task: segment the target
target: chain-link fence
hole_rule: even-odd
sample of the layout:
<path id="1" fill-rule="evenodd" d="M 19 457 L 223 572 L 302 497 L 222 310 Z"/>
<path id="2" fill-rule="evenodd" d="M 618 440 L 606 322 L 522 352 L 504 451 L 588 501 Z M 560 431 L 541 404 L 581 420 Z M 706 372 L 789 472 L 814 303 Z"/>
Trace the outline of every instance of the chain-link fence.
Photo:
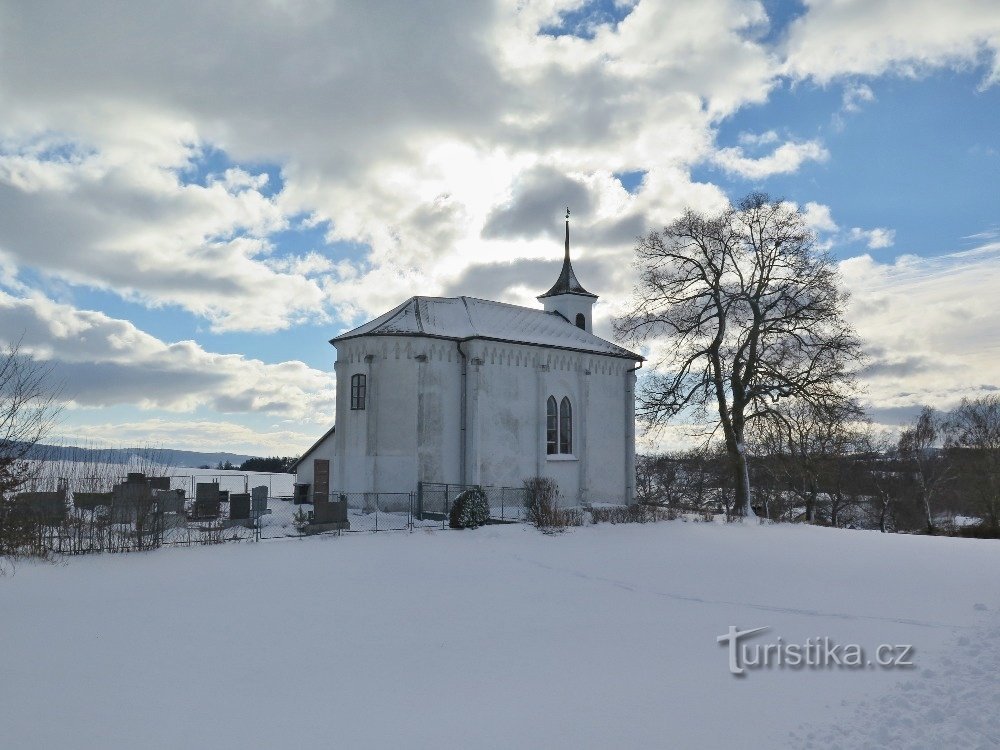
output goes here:
<path id="1" fill-rule="evenodd" d="M 414 517 L 420 521 L 442 521 L 446 524 L 453 502 L 461 493 L 473 488 L 481 489 L 488 499 L 490 510 L 490 520 L 498 523 L 522 522 L 527 519 L 527 496 L 525 488 L 520 488 L 420 482 L 418 486 L 414 511 Z"/>
<path id="2" fill-rule="evenodd" d="M 416 492 L 379 493 L 335 492 L 322 496 L 273 495 L 269 484 L 252 486 L 255 475 L 193 474 L 184 476 L 150 477 L 136 473 L 122 479 L 106 492 L 74 492 L 68 485 L 55 492 L 28 492 L 0 502 L 0 554 L 75 554 L 91 552 L 145 550 L 167 545 L 190 545 L 304 536 L 323 533 L 398 531 L 420 528 L 448 528 L 450 511 L 456 497 L 473 485 L 420 483 Z M 479 487 L 488 497 L 491 522 L 504 523 L 526 521 L 524 488 Z"/>

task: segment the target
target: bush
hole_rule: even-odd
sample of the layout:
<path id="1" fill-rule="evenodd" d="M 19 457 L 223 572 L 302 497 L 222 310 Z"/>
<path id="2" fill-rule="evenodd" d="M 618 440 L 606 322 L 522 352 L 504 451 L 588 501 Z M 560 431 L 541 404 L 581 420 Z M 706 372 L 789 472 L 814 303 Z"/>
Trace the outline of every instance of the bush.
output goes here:
<path id="1" fill-rule="evenodd" d="M 595 507 L 591 509 L 591 519 L 594 524 L 605 522 L 613 524 L 628 523 L 649 523 L 667 520 L 674 520 L 677 516 L 674 510 L 640 503 L 631 505 L 619 506 L 609 506 Z"/>
<path id="2" fill-rule="evenodd" d="M 539 477 L 534 477 L 524 481 L 527 515 L 530 522 L 540 529 L 548 533 L 562 530 L 570 526 L 583 526 L 583 512 L 578 509 L 559 509 L 558 504 L 559 491 L 557 483 L 549 478 Z"/>
<path id="3" fill-rule="evenodd" d="M 490 511 L 488 500 L 484 492 L 479 487 L 474 487 L 459 494 L 454 501 L 450 510 L 449 521 L 450 527 L 456 529 L 475 528 L 488 524 Z"/>

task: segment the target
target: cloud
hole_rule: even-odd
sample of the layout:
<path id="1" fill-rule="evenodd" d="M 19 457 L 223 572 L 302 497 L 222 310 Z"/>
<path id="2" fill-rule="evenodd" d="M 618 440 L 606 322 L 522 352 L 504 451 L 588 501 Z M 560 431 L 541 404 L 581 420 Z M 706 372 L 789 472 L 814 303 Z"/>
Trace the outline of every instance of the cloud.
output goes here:
<path id="1" fill-rule="evenodd" d="M 830 207 L 826 205 L 813 202 L 807 202 L 802 210 L 803 219 L 806 225 L 815 232 L 825 232 L 829 233 L 838 231 L 838 226 L 833 220 Z"/>
<path id="2" fill-rule="evenodd" d="M 307 449 L 317 438 L 317 431 L 306 432 L 278 427 L 261 430 L 227 420 L 175 420 L 152 418 L 122 422 L 103 422 L 67 427 L 54 442 L 63 444 L 90 445 L 153 445 L 195 451 L 218 452 L 223 445 L 227 451 L 252 455 L 294 455 Z M 110 444 L 107 436 L 114 436 L 115 442 Z"/>
<path id="3" fill-rule="evenodd" d="M 880 249 L 891 247 L 895 241 L 895 230 L 878 227 L 868 230 L 854 227 L 850 229 L 847 237 L 849 241 L 864 241 L 869 249 Z"/>
<path id="4" fill-rule="evenodd" d="M 742 132 L 738 134 L 737 139 L 740 144 L 746 146 L 760 146 L 773 144 L 778 142 L 780 138 L 775 130 L 770 130 L 760 133 Z"/>
<path id="5" fill-rule="evenodd" d="M 992 67 L 983 82 L 984 87 L 1000 82 L 1000 5 L 989 0 L 954 0 L 945 4 L 930 0 L 809 0 L 806 12 L 791 23 L 787 33 L 784 71 L 795 78 L 810 78 L 822 84 L 840 77 L 889 73 L 915 77 L 936 67 L 974 64 L 981 55 L 992 59 Z"/>
<path id="6" fill-rule="evenodd" d="M 847 113 L 854 113 L 860 111 L 864 103 L 869 103 L 875 101 L 876 97 L 871 87 L 866 84 L 858 83 L 853 83 L 845 86 L 842 97 L 842 102 L 841 111 Z"/>
<path id="7" fill-rule="evenodd" d="M 561 210 L 568 201 L 573 209 L 574 255 L 582 280 L 609 308 L 626 295 L 633 277 L 629 266 L 635 235 L 672 220 L 684 206 L 716 212 L 727 200 L 719 186 L 693 181 L 691 170 L 707 162 L 753 181 L 790 173 L 831 156 L 819 140 L 782 142 L 778 131 L 742 133 L 735 147 L 716 149 L 719 125 L 739 110 L 763 102 L 782 82 L 844 80 L 844 109 L 870 102 L 865 76 L 993 61 L 983 85 L 1000 80 L 996 3 L 811 0 L 778 44 L 768 40 L 766 5 L 755 0 L 707 0 L 697 3 L 638 2 L 608 22 L 576 24 L 577 0 L 470 1 L 439 8 L 398 0 L 383 3 L 249 0 L 176 0 L 151 10 L 145 3 L 45 1 L 6 4 L 0 33 L 0 274 L 8 322 L 37 326 L 39 347 L 75 370 L 81 403 L 140 403 L 168 409 L 264 410 L 286 419 L 303 412 L 327 414 L 328 374 L 211 353 L 194 342 L 163 342 L 121 322 L 33 295 L 34 283 L 97 288 L 154 309 L 175 306 L 200 317 L 215 331 L 282 331 L 303 322 L 328 322 L 332 330 L 392 307 L 410 294 L 483 288 L 492 270 L 510 301 L 530 301 L 535 276 L 561 257 Z M 327 233 L 309 247 L 285 246 L 281 237 L 303 221 Z M 805 203 L 807 219 L 817 232 L 838 233 L 828 205 Z M 872 249 L 892 241 L 891 229 L 858 229 Z M 642 189 L 631 195 L 614 175 L 644 171 Z M 562 19 L 586 37 L 540 33 Z M 59 325 L 86 332 L 90 356 Z M 128 357 L 111 346 L 117 338 L 133 342 Z M 117 372 L 123 385 L 117 397 L 106 381 Z"/>
<path id="8" fill-rule="evenodd" d="M 181 413 L 205 407 L 221 413 L 262 414 L 320 424 L 333 420 L 334 383 L 332 374 L 314 370 L 301 362 L 289 361 L 271 364 L 239 355 L 213 353 L 190 341 L 166 343 L 136 328 L 132 323 L 94 311 L 77 309 L 37 295 L 20 299 L 0 291 L 0 330 L 11 336 L 23 336 L 23 351 L 52 365 L 54 379 L 63 384 L 63 397 L 74 407 L 105 407 L 131 403 L 145 409 L 164 409 Z"/>
<path id="9" fill-rule="evenodd" d="M 275 199 L 262 194 L 268 176 L 233 168 L 204 185 L 181 183 L 176 172 L 137 158 L 118 164 L 109 153 L 71 154 L 69 158 L 33 153 L 30 143 L 25 149 L 0 155 L 0 247 L 16 266 L 33 268 L 65 281 L 108 290 L 152 306 L 177 305 L 209 320 L 215 330 L 275 330 L 306 319 L 324 319 L 323 293 L 317 281 L 306 274 L 282 272 L 268 265 L 267 257 L 271 251 L 267 236 L 287 227 L 287 219 Z M 197 150 L 193 146 L 182 152 L 187 160 L 197 157 Z"/>
<path id="10" fill-rule="evenodd" d="M 852 293 L 849 314 L 872 359 L 862 374 L 870 406 L 876 409 L 909 409 L 924 403 L 940 408 L 950 408 L 963 397 L 974 397 L 993 390 L 1000 384 L 1000 313 L 992 302 L 993 290 L 1000 287 L 1000 243 L 990 242 L 970 251 L 930 258 L 903 255 L 891 262 L 880 262 L 867 255 L 842 261 L 840 267 L 846 286 Z"/>
<path id="11" fill-rule="evenodd" d="M 778 174 L 796 173 L 802 164 L 808 161 L 824 162 L 829 159 L 829 153 L 817 139 L 803 142 L 788 142 L 778 147 L 769 155 L 757 158 L 747 157 L 741 147 L 731 147 L 719 149 L 712 157 L 713 162 L 729 173 L 750 179 L 760 179 Z"/>
<path id="12" fill-rule="evenodd" d="M 581 181 L 568 177 L 549 167 L 540 167 L 518 177 L 515 183 L 512 197 L 510 201 L 493 209 L 488 216 L 482 231 L 483 238 L 518 238 L 533 239 L 539 236 L 557 237 L 559 233 L 560 206 L 569 206 L 579 214 L 585 215 L 592 210 L 593 202 L 588 186 Z"/>

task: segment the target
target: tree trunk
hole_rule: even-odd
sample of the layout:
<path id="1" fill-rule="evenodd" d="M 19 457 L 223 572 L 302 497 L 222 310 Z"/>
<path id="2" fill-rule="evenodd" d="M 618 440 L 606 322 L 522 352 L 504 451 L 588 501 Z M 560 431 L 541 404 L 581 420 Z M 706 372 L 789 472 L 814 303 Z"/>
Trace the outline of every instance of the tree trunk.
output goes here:
<path id="1" fill-rule="evenodd" d="M 741 439 L 735 439 L 734 444 L 734 450 L 731 455 L 734 474 L 735 492 L 734 515 L 752 518 L 756 517 L 751 505 L 751 496 L 748 467 L 744 446 Z"/>

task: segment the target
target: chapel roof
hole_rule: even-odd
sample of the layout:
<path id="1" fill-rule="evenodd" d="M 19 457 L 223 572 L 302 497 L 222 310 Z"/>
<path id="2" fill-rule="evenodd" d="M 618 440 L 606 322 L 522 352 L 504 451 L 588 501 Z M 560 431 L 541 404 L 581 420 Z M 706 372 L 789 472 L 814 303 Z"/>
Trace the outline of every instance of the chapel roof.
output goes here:
<path id="1" fill-rule="evenodd" d="M 640 361 L 641 356 L 586 331 L 569 322 L 560 313 L 470 297 L 436 297 L 414 296 L 393 309 L 361 326 L 333 338 L 331 344 L 363 336 L 422 336 L 455 340 L 481 339 L 539 346 L 613 356 Z"/>

